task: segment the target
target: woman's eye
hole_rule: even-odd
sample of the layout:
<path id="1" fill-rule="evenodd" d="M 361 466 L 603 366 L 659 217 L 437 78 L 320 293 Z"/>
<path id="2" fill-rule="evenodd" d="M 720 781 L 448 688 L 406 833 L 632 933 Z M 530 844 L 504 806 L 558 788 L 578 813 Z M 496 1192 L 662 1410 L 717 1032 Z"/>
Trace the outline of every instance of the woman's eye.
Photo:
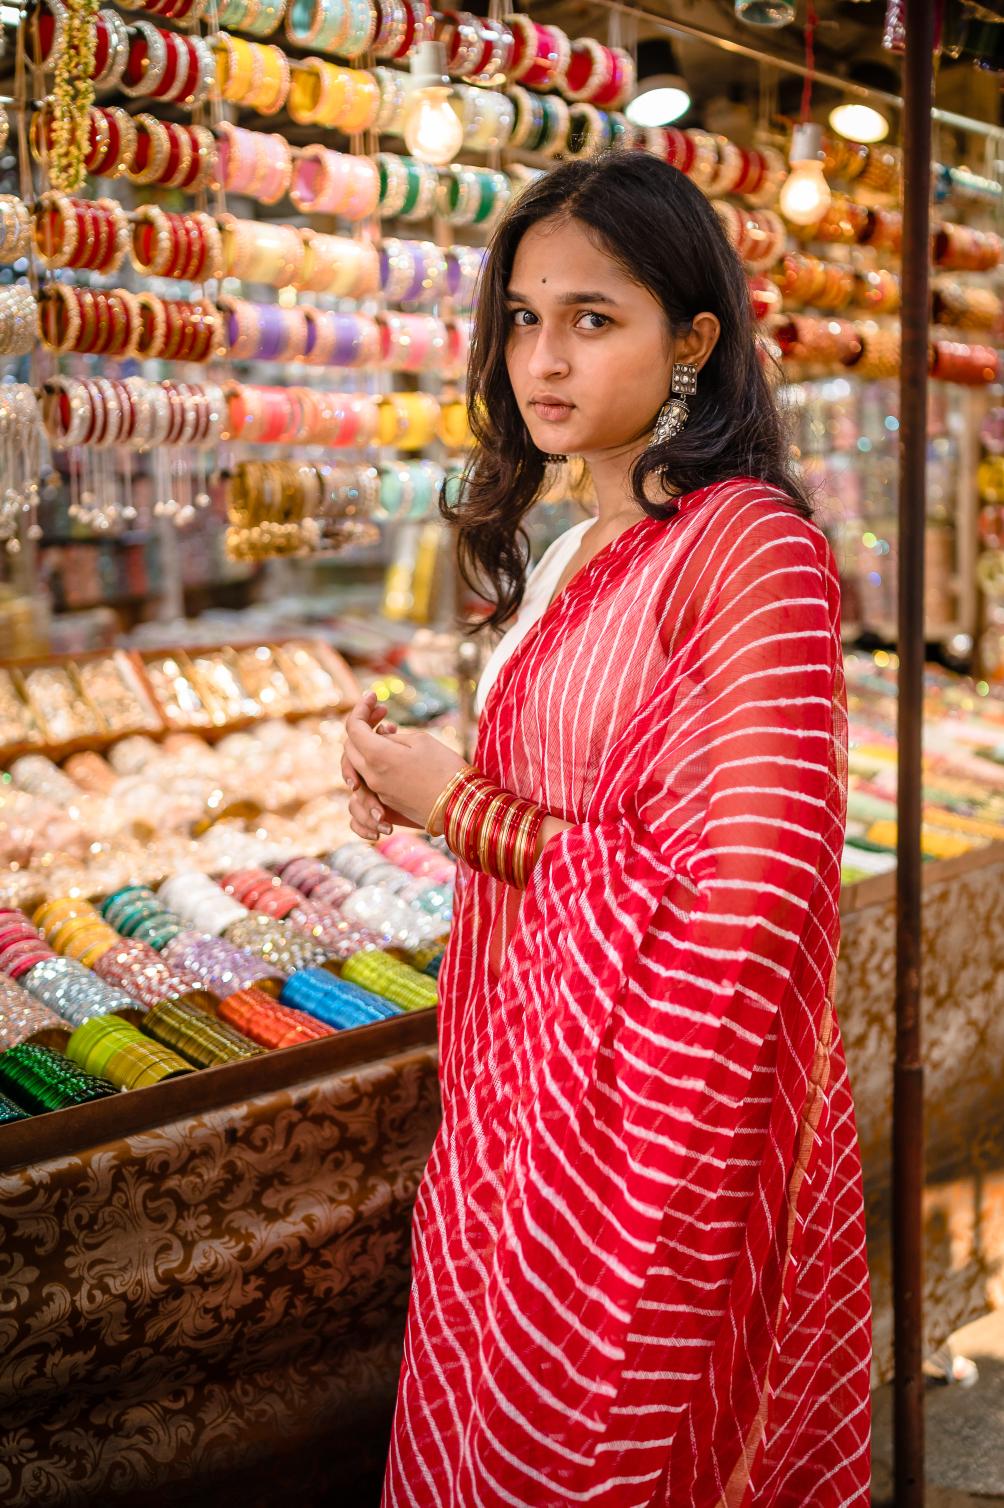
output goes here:
<path id="1" fill-rule="evenodd" d="M 581 320 L 594 322 L 585 327 L 591 330 L 597 330 L 602 328 L 610 323 L 608 317 L 591 311 L 586 311 L 580 316 Z"/>
<path id="2" fill-rule="evenodd" d="M 513 324 L 519 327 L 528 327 L 535 320 L 535 316 L 528 309 L 518 309 L 511 312 L 511 319 Z"/>

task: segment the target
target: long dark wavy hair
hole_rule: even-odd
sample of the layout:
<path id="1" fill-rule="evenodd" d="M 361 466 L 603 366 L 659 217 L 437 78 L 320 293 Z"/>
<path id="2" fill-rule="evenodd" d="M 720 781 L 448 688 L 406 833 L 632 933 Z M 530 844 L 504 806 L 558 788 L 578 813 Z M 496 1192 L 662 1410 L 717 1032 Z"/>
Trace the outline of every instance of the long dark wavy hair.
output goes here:
<path id="1" fill-rule="evenodd" d="M 468 368 L 468 406 L 475 442 L 459 489 L 443 494 L 440 511 L 457 529 L 461 575 L 472 591 L 495 598 L 494 611 L 477 626 L 502 626 L 517 610 L 523 597 L 530 544 L 522 522 L 542 489 L 548 458 L 534 445 L 516 403 L 506 364 L 509 318 L 506 295 L 517 247 L 529 227 L 566 216 L 589 228 L 612 258 L 663 305 L 671 332 L 687 332 L 696 313 L 710 311 L 720 321 L 720 336 L 703 370 L 685 430 L 665 443 L 646 448 L 632 470 L 633 498 L 649 517 L 668 519 L 678 510 L 673 498 L 738 475 L 751 476 L 784 489 L 796 510 L 808 517 L 812 505 L 791 466 L 785 429 L 755 345 L 751 303 L 743 268 L 707 198 L 683 173 L 645 152 L 612 152 L 588 161 L 569 161 L 529 185 L 512 205 L 495 232 L 480 282 Z M 666 500 L 652 502 L 645 488 L 656 477 Z"/>

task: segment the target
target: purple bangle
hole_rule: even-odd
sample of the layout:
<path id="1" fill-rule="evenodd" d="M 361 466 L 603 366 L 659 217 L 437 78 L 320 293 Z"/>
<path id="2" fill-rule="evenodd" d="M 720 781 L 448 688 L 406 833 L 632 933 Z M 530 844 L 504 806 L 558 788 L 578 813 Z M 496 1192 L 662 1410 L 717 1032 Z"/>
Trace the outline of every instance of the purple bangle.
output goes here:
<path id="1" fill-rule="evenodd" d="M 277 361 L 289 334 L 284 327 L 283 311 L 279 307 L 271 305 L 259 305 L 257 313 L 258 321 L 258 346 L 257 355 L 259 359 Z"/>
<path id="2" fill-rule="evenodd" d="M 358 362 L 362 341 L 362 332 L 357 316 L 353 315 L 337 314 L 335 318 L 335 338 L 331 363 L 336 366 L 349 367 L 354 365 Z"/>
<path id="3" fill-rule="evenodd" d="M 421 300 L 425 294 L 426 264 L 424 254 L 417 243 L 411 252 L 414 271 L 414 280 L 402 297 L 402 302 L 416 302 Z"/>

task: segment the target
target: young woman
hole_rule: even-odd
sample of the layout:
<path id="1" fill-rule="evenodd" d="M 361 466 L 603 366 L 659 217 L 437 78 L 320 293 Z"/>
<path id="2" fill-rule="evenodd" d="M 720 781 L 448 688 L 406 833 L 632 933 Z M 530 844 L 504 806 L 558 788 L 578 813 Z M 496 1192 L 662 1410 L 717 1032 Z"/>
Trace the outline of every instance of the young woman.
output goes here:
<path id="1" fill-rule="evenodd" d="M 527 188 L 495 235 L 480 292 L 470 370 L 470 410 L 478 441 L 453 518 L 468 579 L 491 583 L 495 625 L 513 624 L 489 668 L 473 770 L 427 733 L 388 731 L 370 697 L 348 719 L 345 769 L 355 830 L 369 839 L 403 821 L 442 833 L 459 856 L 454 925 L 440 980 L 442 1123 L 416 1203 L 412 1296 L 383 1508 L 649 1508 L 835 1508 L 869 1501 L 869 1309 L 861 1182 L 851 1099 L 833 1005 L 845 778 L 845 722 L 837 584 L 829 550 L 796 480 L 755 344 L 745 278 L 709 203 L 683 175 L 643 153 L 564 165 Z M 582 456 L 594 480 L 599 516 L 560 541 L 527 583 L 524 520 L 554 455 Z"/>

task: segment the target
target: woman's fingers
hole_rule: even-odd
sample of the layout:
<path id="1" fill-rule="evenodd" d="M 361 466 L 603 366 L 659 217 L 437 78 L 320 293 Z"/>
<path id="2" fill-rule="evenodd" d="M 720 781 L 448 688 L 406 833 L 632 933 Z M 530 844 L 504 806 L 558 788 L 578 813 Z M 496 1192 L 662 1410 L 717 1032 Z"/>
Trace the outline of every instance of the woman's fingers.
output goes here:
<path id="1" fill-rule="evenodd" d="M 360 789 L 351 796 L 348 805 L 351 826 L 359 836 L 374 843 L 378 837 L 392 832 L 392 827 L 380 802 L 368 790 Z"/>

